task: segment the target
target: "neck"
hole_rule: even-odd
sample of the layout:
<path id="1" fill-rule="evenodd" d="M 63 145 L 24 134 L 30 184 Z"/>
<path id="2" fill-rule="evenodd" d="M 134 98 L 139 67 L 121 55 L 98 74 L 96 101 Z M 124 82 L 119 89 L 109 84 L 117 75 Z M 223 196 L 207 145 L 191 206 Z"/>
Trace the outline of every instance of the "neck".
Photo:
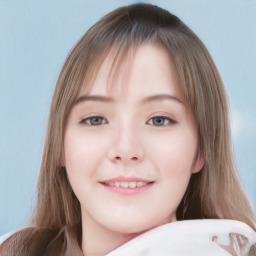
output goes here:
<path id="1" fill-rule="evenodd" d="M 140 234 L 141 233 L 135 234 L 125 234 L 113 231 L 102 227 L 98 225 L 94 222 L 83 220 L 82 223 L 82 250 L 84 254 L 85 255 L 102 256 L 107 254 L 114 250 L 122 245 Z"/>
<path id="2" fill-rule="evenodd" d="M 160 226 L 167 223 L 177 221 L 174 213 L 172 218 L 165 219 L 161 221 L 156 225 L 149 227 L 146 230 L 138 228 L 139 232 L 135 233 L 122 232 L 110 229 L 102 225 L 95 220 L 86 210 L 87 209 L 82 208 L 82 240 L 81 247 L 84 254 L 85 255 L 102 256 L 107 254 L 111 252 L 127 242 L 150 229 Z"/>

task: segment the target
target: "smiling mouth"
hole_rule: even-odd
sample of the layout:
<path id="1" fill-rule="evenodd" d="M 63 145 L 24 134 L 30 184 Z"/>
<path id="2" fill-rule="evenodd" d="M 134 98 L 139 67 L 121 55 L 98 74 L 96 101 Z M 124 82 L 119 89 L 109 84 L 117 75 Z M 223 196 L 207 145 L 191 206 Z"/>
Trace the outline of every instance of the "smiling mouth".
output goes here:
<path id="1" fill-rule="evenodd" d="M 156 181 L 152 181 L 144 180 L 139 178 L 135 178 L 129 177 L 131 178 L 122 177 L 118 177 L 113 179 L 100 182 L 99 182 L 104 188 L 113 193 L 123 196 L 134 196 L 142 193 L 145 192 L 151 188 L 155 182 Z"/>
<path id="2" fill-rule="evenodd" d="M 146 182 L 138 181 L 140 182 L 132 181 L 130 182 L 104 182 L 103 181 L 104 185 L 113 187 L 130 188 L 130 189 L 143 187 L 153 183 L 154 182 Z"/>

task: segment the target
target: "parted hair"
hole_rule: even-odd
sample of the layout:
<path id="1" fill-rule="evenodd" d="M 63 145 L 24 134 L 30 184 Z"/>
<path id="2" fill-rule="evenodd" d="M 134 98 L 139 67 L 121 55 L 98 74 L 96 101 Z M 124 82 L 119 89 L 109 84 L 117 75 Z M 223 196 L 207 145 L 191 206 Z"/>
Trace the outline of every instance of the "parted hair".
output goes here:
<path id="1" fill-rule="evenodd" d="M 41 165 L 37 187 L 37 201 L 31 219 L 30 227 L 16 233 L 4 242 L 0 248 L 0 255 L 41 255 L 62 227 L 81 226 L 81 217 L 80 204 L 69 183 L 65 169 L 62 165 L 63 151 L 63 139 L 67 118 L 79 94 L 83 88 L 90 89 L 103 61 L 111 50 L 115 52 L 111 68 L 110 77 L 114 78 L 121 71 L 123 62 L 132 54 L 136 54 L 136 49 L 143 44 L 153 44 L 163 48 L 168 55 L 173 67 L 180 91 L 183 97 L 186 107 L 192 112 L 198 135 L 198 153 L 204 157 L 204 166 L 200 172 L 192 175 L 186 192 L 177 210 L 177 220 L 212 218 L 217 219 L 230 219 L 242 221 L 255 229 L 255 216 L 247 195 L 242 185 L 235 161 L 232 145 L 229 120 L 229 108 L 226 92 L 220 75 L 207 49 L 195 33 L 178 18 L 167 11 L 156 6 L 148 4 L 135 4 L 116 9 L 102 18 L 86 32 L 70 52 L 61 70 L 56 83 L 51 103 Z M 28 248 L 33 243 L 33 251 Z"/>

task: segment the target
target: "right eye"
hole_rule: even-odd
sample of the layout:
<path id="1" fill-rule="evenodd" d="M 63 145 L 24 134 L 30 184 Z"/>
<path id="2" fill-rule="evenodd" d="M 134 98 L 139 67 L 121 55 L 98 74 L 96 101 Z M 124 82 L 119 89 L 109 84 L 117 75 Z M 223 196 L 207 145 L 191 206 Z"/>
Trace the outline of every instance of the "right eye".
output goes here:
<path id="1" fill-rule="evenodd" d="M 104 117 L 98 116 L 91 116 L 93 117 L 89 117 L 82 120 L 81 123 L 85 123 L 89 125 L 94 126 L 105 124 L 107 123 L 106 119 Z"/>
<path id="2" fill-rule="evenodd" d="M 152 118 L 148 121 L 148 124 L 155 126 L 161 127 L 162 126 L 171 125 L 169 124 L 174 124 L 177 122 L 172 119 L 166 116 L 156 116 Z"/>

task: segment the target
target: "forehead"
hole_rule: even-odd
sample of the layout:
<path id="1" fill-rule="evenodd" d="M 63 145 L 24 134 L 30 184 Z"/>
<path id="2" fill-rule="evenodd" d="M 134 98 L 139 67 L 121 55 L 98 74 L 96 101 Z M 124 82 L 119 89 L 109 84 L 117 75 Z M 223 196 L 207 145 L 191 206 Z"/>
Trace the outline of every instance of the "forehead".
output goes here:
<path id="1" fill-rule="evenodd" d="M 121 53 L 115 48 L 112 48 L 107 55 L 98 68 L 98 71 L 90 86 L 84 86 L 81 94 L 107 95 L 113 97 L 117 96 L 120 97 L 125 97 L 128 93 L 140 92 L 148 96 L 152 94 L 158 94 L 169 93 L 181 97 L 177 83 L 174 69 L 167 51 L 158 45 L 146 43 L 137 47 L 131 47 Z"/>

